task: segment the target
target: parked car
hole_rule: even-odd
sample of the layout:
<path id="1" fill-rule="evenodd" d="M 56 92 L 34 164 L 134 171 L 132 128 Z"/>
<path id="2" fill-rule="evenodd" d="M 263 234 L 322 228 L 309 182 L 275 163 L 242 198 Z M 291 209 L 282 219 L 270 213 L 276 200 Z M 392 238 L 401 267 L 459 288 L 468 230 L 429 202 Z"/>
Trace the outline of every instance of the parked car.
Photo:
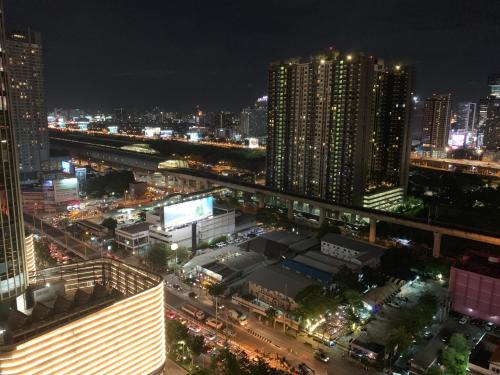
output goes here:
<path id="1" fill-rule="evenodd" d="M 194 292 L 192 291 L 188 293 L 188 296 L 193 299 L 197 299 L 198 297 L 198 295 Z"/>
<path id="2" fill-rule="evenodd" d="M 327 354 L 326 352 L 321 349 L 319 349 L 314 352 L 314 357 L 318 360 L 325 363 L 329 362 L 330 358 Z"/>
<path id="3" fill-rule="evenodd" d="M 180 285 L 178 284 L 173 284 L 173 288 L 178 291 L 181 291 L 182 289 Z"/>
<path id="4" fill-rule="evenodd" d="M 468 317 L 464 316 L 459 319 L 459 324 L 464 325 L 468 323 L 469 319 Z"/>
<path id="5" fill-rule="evenodd" d="M 298 370 L 301 375 L 310 375 L 315 374 L 315 371 L 305 364 L 306 363 L 302 363 L 298 365 Z"/>

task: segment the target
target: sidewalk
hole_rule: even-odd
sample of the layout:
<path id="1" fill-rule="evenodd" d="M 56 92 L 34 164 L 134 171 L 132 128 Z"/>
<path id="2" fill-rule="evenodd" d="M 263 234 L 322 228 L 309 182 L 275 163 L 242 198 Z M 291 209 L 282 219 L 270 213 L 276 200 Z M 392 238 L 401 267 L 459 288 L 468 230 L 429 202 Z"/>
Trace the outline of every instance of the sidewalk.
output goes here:
<path id="1" fill-rule="evenodd" d="M 165 369 L 163 374 L 166 375 L 186 375 L 188 372 L 183 368 L 178 365 L 173 361 L 171 359 L 167 358 L 165 364 Z"/>

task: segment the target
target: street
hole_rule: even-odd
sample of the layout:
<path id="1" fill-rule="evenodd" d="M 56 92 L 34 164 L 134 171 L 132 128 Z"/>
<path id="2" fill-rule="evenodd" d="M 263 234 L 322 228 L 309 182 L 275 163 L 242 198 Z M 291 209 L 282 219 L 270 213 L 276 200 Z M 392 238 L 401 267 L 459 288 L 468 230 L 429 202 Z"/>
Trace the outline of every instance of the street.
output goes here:
<path id="1" fill-rule="evenodd" d="M 101 253 L 82 241 L 74 238 L 70 233 L 63 231 L 45 222 L 38 217 L 34 217 L 28 213 L 24 213 L 24 222 L 26 226 L 47 237 L 51 240 L 55 242 L 60 246 L 65 249 L 84 259 L 90 259 L 100 257 Z"/>
<path id="2" fill-rule="evenodd" d="M 297 366 L 302 361 L 315 370 L 317 375 L 351 375 L 364 374 L 368 372 L 375 373 L 373 369 L 365 370 L 364 366 L 343 356 L 343 351 L 335 347 L 330 349 L 309 339 L 305 336 L 299 335 L 296 339 L 284 334 L 280 326 L 274 329 L 252 316 L 248 316 L 249 326 L 245 328 L 234 324 L 226 320 L 226 314 L 223 309 L 218 315 L 219 319 L 231 327 L 237 333 L 231 340 L 243 347 L 273 356 L 285 357 L 292 366 Z M 211 315 L 215 315 L 213 303 L 206 291 L 183 284 L 175 275 L 167 275 L 166 279 L 171 284 L 179 284 L 183 290 L 178 291 L 169 286 L 165 286 L 165 298 L 166 304 L 178 310 L 186 303 L 193 305 Z M 314 358 L 314 350 L 319 346 L 326 351 L 330 357 L 330 361 L 326 364 L 321 362 Z M 242 310 L 241 306 L 232 305 L 228 299 L 220 302 L 226 306 Z M 199 296 L 196 300 L 187 296 L 192 290 Z"/>

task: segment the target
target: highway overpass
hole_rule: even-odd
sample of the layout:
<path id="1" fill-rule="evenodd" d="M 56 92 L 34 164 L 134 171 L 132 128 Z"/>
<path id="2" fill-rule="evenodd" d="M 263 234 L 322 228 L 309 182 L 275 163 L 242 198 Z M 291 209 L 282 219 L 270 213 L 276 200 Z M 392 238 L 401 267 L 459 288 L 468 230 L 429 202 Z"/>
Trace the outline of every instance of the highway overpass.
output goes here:
<path id="1" fill-rule="evenodd" d="M 158 165 L 165 157 L 128 151 L 112 146 L 66 139 L 58 137 L 51 137 L 51 142 L 58 146 L 68 149 L 73 157 L 146 173 L 158 172 L 170 178 L 174 178 L 180 186 L 195 183 L 200 189 L 209 188 L 213 186 L 222 186 L 237 191 L 249 193 L 256 197 L 260 207 L 264 206 L 267 200 L 271 198 L 278 198 L 287 204 L 289 218 L 293 220 L 293 202 L 306 203 L 320 210 L 319 224 L 328 216 L 339 219 L 345 214 L 370 219 L 369 242 L 376 242 L 376 222 L 385 222 L 430 232 L 434 234 L 433 254 L 436 258 L 440 256 L 442 235 L 446 235 L 500 246 L 500 238 L 498 234 L 484 232 L 447 223 L 435 221 L 428 221 L 399 214 L 352 206 L 335 204 L 322 200 L 277 191 L 261 185 L 240 182 L 204 171 L 189 169 L 158 169 Z"/>
<path id="2" fill-rule="evenodd" d="M 30 230 L 48 238 L 50 240 L 54 242 L 60 247 L 72 253 L 85 260 L 97 258 L 101 257 L 101 252 L 90 245 L 72 236 L 67 232 L 59 229 L 45 222 L 41 218 L 32 215 L 25 212 L 23 215 L 25 227 L 29 228 Z"/>
<path id="3" fill-rule="evenodd" d="M 464 173 L 478 175 L 485 177 L 500 178 L 500 163 L 494 162 L 485 162 L 477 160 L 467 160 L 443 158 L 442 159 L 423 157 L 411 157 L 410 161 L 411 165 L 422 168 L 460 173 Z"/>

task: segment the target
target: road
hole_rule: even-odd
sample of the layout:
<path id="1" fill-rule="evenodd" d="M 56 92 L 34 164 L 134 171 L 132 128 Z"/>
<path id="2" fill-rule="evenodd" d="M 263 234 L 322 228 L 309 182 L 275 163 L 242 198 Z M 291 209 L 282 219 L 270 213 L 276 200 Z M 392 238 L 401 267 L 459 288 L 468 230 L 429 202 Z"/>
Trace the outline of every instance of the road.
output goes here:
<path id="1" fill-rule="evenodd" d="M 368 373 L 360 364 L 344 357 L 343 352 L 337 348 L 329 349 L 322 345 L 322 349 L 329 353 L 331 360 L 326 364 L 314 359 L 314 350 L 319 344 L 311 344 L 311 340 L 304 336 L 293 338 L 283 333 L 279 327 L 275 329 L 264 324 L 254 317 L 249 317 L 249 325 L 245 328 L 233 324 L 232 328 L 237 334 L 231 339 L 239 345 L 273 355 L 277 354 L 281 357 L 286 357 L 288 362 L 293 366 L 297 366 L 300 362 L 304 362 L 316 371 L 316 375 L 359 375 Z M 178 292 L 170 287 L 165 287 L 165 298 L 166 304 L 176 309 L 180 309 L 184 304 L 189 303 L 203 310 L 210 315 L 215 315 L 215 310 L 212 302 L 205 292 L 181 283 L 174 275 L 167 275 L 167 280 L 182 286 L 182 291 Z M 195 291 L 198 295 L 198 300 L 193 300 L 186 295 L 191 291 Z M 225 321 L 225 314 L 224 310 L 218 314 L 221 320 Z M 230 305 L 230 301 L 223 301 L 226 306 Z M 249 333 L 249 327 L 254 334 Z M 370 368 L 369 372 L 376 373 Z M 241 307 L 233 306 L 241 310 Z"/>
<path id="2" fill-rule="evenodd" d="M 73 253 L 83 259 L 93 259 L 101 256 L 100 252 L 88 244 L 87 244 L 82 241 L 71 236 L 70 233 L 63 231 L 43 221 L 38 217 L 34 217 L 30 214 L 24 212 L 24 218 L 25 226 L 45 236 L 56 243 L 60 246 L 68 251 Z"/>

